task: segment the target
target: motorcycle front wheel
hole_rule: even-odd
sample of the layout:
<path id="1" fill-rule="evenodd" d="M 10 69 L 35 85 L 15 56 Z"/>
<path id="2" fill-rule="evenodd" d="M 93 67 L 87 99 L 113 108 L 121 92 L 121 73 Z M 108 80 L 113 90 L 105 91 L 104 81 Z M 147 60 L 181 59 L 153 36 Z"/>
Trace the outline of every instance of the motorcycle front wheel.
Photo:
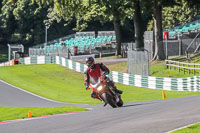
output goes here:
<path id="1" fill-rule="evenodd" d="M 120 96 L 120 99 L 118 103 L 117 104 L 118 107 L 122 107 L 123 105 L 123 101 Z"/>
<path id="2" fill-rule="evenodd" d="M 105 102 L 107 102 L 110 106 L 114 108 L 118 107 L 114 100 L 113 100 L 111 96 L 105 93 L 102 94 L 102 95 L 104 98 Z"/>

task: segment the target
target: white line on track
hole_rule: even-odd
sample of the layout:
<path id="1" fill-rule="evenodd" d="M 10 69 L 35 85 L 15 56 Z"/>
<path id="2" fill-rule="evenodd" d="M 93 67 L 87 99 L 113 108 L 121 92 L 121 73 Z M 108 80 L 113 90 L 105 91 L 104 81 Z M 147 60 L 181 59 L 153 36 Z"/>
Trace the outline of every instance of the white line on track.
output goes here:
<path id="1" fill-rule="evenodd" d="M 63 115 L 69 115 L 79 113 L 81 112 L 69 112 L 67 113 L 63 113 L 51 115 L 36 117 L 24 119 L 11 120 L 7 121 L 1 121 L 0 124 L 5 124 L 24 121 L 30 120 L 39 119 L 45 118 L 58 116 Z M 46 98 L 30 92 L 15 86 L 6 82 L 2 80 L 0 80 L 0 82 L 1 82 L 10 86 L 24 92 L 39 98 L 52 102 L 66 104 L 75 104 L 73 103 L 68 103 L 56 101 Z M 86 109 L 93 110 L 92 108 L 88 108 Z"/>
<path id="2" fill-rule="evenodd" d="M 15 88 L 19 90 L 27 93 L 34 96 L 42 99 L 45 100 L 52 102 L 66 104 L 74 104 L 72 103 L 68 103 L 56 101 L 43 97 L 38 95 L 25 90 L 15 86 L 6 82 L 2 80 L 0 80 L 0 82 L 1 82 Z"/>
<path id="3" fill-rule="evenodd" d="M 197 122 L 195 123 L 181 127 L 167 132 L 165 133 L 171 133 L 178 130 L 185 128 L 186 128 L 193 125 L 199 123 Z"/>

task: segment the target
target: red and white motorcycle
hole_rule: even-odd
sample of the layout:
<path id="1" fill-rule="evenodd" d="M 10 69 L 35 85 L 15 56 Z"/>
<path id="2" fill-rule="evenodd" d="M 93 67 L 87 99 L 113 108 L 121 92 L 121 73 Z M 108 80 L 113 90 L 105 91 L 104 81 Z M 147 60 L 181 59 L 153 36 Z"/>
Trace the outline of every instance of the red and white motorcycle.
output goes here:
<path id="1" fill-rule="evenodd" d="M 110 85 L 109 84 L 109 79 L 105 74 L 103 75 L 102 76 L 98 78 L 98 80 L 94 83 L 92 84 L 91 82 L 89 88 L 91 88 L 97 95 L 100 100 L 104 101 L 105 105 L 109 104 L 110 106 L 114 108 L 123 106 L 123 100 L 121 99 L 121 95 L 117 93 L 114 91 L 112 86 Z"/>

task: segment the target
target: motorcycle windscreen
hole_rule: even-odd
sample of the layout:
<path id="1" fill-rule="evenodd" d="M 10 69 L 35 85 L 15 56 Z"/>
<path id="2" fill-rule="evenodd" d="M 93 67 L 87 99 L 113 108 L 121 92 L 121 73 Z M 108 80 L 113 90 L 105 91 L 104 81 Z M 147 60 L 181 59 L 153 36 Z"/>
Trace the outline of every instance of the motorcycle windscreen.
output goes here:
<path id="1" fill-rule="evenodd" d="M 99 77 L 90 77 L 90 84 L 95 85 L 97 82 L 98 84 Z"/>

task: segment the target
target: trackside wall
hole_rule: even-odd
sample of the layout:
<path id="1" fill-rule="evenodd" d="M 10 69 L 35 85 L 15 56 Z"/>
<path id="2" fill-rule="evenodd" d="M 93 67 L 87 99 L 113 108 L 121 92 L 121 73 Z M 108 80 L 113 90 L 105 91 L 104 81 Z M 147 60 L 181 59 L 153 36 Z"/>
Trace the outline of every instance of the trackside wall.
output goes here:
<path id="1" fill-rule="evenodd" d="M 109 77 L 115 82 L 127 85 L 152 89 L 165 90 L 185 91 L 200 91 L 199 87 L 200 87 L 199 83 L 200 81 L 200 76 L 197 76 L 185 78 L 172 78 L 156 77 L 148 76 L 136 75 L 125 73 L 118 72 L 114 71 L 110 71 Z M 73 61 L 63 57 L 55 56 L 39 56 L 35 57 L 26 57 L 22 59 L 20 59 L 20 63 L 23 64 L 56 64 L 61 65 L 75 71 L 83 73 L 87 68 L 87 66 L 78 62 Z M 5 63 L 1 63 L 0 66 L 4 66 L 10 64 L 7 62 Z"/>

